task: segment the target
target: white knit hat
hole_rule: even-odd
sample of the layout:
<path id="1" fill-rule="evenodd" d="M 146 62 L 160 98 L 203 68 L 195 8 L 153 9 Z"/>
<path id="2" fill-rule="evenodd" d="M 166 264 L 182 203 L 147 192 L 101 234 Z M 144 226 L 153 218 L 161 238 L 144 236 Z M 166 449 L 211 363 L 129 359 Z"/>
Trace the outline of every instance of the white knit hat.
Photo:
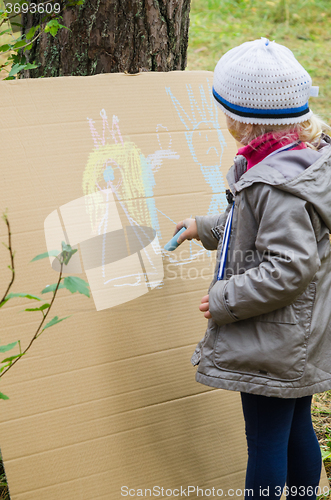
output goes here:
<path id="1" fill-rule="evenodd" d="M 265 37 L 261 39 L 245 43 L 228 51 L 217 63 L 214 73 L 213 94 L 219 107 L 230 117 L 243 123 L 262 124 L 289 124 L 298 123 L 309 119 L 312 115 L 308 105 L 308 99 L 311 94 L 311 79 L 309 75 L 296 59 L 289 49 L 275 42 L 270 42 Z"/>

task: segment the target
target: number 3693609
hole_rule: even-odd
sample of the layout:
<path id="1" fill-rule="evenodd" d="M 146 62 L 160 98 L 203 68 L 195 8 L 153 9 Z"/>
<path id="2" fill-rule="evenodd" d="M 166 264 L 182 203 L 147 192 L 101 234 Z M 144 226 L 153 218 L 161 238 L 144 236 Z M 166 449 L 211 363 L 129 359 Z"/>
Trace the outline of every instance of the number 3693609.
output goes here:
<path id="1" fill-rule="evenodd" d="M 7 13 L 11 14 L 16 13 L 16 14 L 25 13 L 38 13 L 42 14 L 45 13 L 50 14 L 54 13 L 58 14 L 61 9 L 59 3 L 45 2 L 40 4 L 32 3 L 22 3 L 21 5 L 18 3 L 12 3 L 14 4 L 9 3 L 5 4 L 5 8 Z"/>

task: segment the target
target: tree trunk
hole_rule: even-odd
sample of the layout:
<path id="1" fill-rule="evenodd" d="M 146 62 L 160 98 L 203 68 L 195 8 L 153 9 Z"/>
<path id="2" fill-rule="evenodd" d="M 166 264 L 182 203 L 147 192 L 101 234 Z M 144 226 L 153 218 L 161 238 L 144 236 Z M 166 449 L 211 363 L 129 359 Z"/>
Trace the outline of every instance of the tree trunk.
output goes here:
<path id="1" fill-rule="evenodd" d="M 92 75 L 101 73 L 116 72 L 137 73 L 141 71 L 165 71 L 185 69 L 188 37 L 190 0 L 85 0 L 85 4 L 64 10 L 61 23 L 72 30 L 61 28 L 54 39 L 50 33 L 43 33 L 37 40 L 29 53 L 29 61 L 39 63 L 38 69 L 25 71 L 24 77 L 52 77 L 68 75 Z M 23 28 L 26 33 L 31 26 L 39 24 L 38 14 L 24 14 L 23 19 Z M 63 0 L 59 2 L 63 6 Z"/>

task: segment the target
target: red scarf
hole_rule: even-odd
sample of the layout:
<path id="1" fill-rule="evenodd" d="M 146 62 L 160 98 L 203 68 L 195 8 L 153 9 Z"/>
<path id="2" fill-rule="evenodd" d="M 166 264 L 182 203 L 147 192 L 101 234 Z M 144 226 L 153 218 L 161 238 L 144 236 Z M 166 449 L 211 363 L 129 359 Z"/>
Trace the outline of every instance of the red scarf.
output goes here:
<path id="1" fill-rule="evenodd" d="M 247 161 L 247 170 L 263 160 L 267 156 L 278 149 L 295 142 L 298 143 L 289 149 L 293 150 L 300 150 L 307 147 L 305 143 L 299 141 L 297 132 L 292 132 L 282 139 L 283 132 L 279 132 L 276 134 L 273 132 L 269 132 L 256 138 L 247 145 L 239 149 L 237 154 L 245 157 Z"/>

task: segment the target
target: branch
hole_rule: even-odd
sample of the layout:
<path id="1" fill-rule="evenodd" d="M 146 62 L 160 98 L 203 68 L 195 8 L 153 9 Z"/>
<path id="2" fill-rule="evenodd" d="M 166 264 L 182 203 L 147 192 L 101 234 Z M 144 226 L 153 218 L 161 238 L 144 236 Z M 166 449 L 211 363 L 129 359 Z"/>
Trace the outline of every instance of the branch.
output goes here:
<path id="1" fill-rule="evenodd" d="M 55 288 L 52 300 L 49 306 L 45 315 L 43 313 L 43 318 L 37 329 L 36 333 L 34 335 L 29 344 L 23 352 L 21 356 L 17 358 L 0 374 L 0 379 L 5 373 L 9 372 L 8 371 L 17 361 L 21 359 L 24 354 L 29 350 L 33 343 L 36 339 L 42 332 L 39 333 L 40 330 L 50 310 L 55 299 L 56 294 L 61 281 L 63 265 L 63 261 L 62 259 L 61 266 L 58 282 L 56 288 Z"/>
<path id="2" fill-rule="evenodd" d="M 0 27 L 6 22 L 15 17 L 18 17 L 16 16 L 20 14 L 14 14 L 12 15 L 7 17 L 3 17 L 5 18 L 0 22 Z"/>
<path id="3" fill-rule="evenodd" d="M 20 50 L 28 46 L 36 41 L 39 36 L 43 33 L 43 29 L 34 39 L 30 40 L 27 44 L 17 48 L 18 49 L 12 48 L 6 51 L 2 52 L 2 54 L 5 54 L 9 52 Z"/>
<path id="4" fill-rule="evenodd" d="M 12 274 L 12 278 L 3 297 L 0 302 L 0 307 L 3 302 L 4 302 L 7 295 L 13 283 L 15 278 L 14 259 L 14 255 L 12 251 L 11 244 L 11 234 L 9 221 L 6 213 L 3 214 L 3 219 L 4 219 L 7 225 L 8 231 L 8 237 L 9 243 L 8 247 L 7 247 L 10 253 L 11 265 Z"/>

